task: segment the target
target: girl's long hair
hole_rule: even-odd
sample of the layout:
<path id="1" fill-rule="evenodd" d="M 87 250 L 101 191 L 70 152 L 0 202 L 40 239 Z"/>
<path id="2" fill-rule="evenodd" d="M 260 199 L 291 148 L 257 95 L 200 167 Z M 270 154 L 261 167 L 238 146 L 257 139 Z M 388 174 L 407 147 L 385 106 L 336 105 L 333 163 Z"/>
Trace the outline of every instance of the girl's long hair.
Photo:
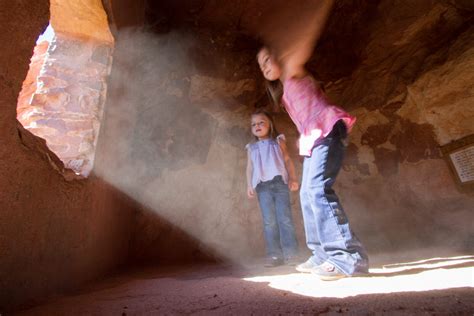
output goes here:
<path id="1" fill-rule="evenodd" d="M 272 139 L 276 139 L 276 138 L 279 134 L 279 133 L 276 128 L 273 117 L 272 116 L 270 113 L 262 109 L 258 109 L 252 113 L 251 116 L 252 117 L 255 115 L 263 115 L 267 117 L 270 123 L 270 138 Z M 255 140 L 258 141 L 258 137 L 254 136 Z"/>
<path id="2" fill-rule="evenodd" d="M 273 109 L 277 110 L 281 108 L 286 111 L 286 109 L 282 99 L 284 90 L 283 85 L 280 80 L 268 81 L 270 80 L 265 79 L 265 87 L 267 95 L 270 100 Z M 326 93 L 324 83 L 321 81 L 315 79 L 315 82 L 323 93 Z M 268 50 L 271 55 L 273 53 L 271 49 L 265 46 L 263 46 L 257 55 L 264 49 Z"/>
<path id="3" fill-rule="evenodd" d="M 282 102 L 283 90 L 283 86 L 279 79 L 271 81 L 270 81 L 266 79 L 264 80 L 265 84 L 265 87 L 266 93 L 271 103 L 273 109 L 277 111 L 281 108 L 280 107 L 284 108 L 284 106 Z M 259 55 L 263 50 L 267 50 L 270 54 L 273 54 L 272 50 L 268 47 L 266 46 L 262 46 L 259 51 L 257 55 L 257 60 Z"/>
<path id="4" fill-rule="evenodd" d="M 274 81 L 265 80 L 265 86 L 267 95 L 269 98 L 273 109 L 279 109 L 280 107 L 284 109 L 284 105 L 282 101 L 283 91 L 283 86 L 279 79 Z"/>

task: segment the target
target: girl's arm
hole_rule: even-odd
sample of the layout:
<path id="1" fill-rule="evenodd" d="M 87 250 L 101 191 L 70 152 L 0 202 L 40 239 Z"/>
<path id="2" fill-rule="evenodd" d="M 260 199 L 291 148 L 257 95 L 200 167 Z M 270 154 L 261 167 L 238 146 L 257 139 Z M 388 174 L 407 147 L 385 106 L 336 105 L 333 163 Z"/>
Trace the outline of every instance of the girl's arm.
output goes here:
<path id="1" fill-rule="evenodd" d="M 279 139 L 279 144 L 283 155 L 285 166 L 287 170 L 289 178 L 288 181 L 288 186 L 291 191 L 295 191 L 299 189 L 299 184 L 296 178 L 296 174 L 294 165 L 288 153 L 286 143 L 283 139 Z"/>
<path id="2" fill-rule="evenodd" d="M 252 181 L 253 166 L 250 153 L 250 150 L 247 150 L 247 166 L 246 170 L 247 184 L 247 194 L 248 198 L 252 198 L 255 196 L 255 192 L 252 186 L 251 180 Z"/>

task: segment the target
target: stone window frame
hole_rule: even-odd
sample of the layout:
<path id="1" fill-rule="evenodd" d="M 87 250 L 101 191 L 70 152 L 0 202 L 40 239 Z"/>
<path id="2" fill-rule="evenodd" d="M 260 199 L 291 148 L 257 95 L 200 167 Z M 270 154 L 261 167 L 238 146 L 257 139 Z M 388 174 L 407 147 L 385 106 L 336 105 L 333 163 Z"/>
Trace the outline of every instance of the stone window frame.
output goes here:
<path id="1" fill-rule="evenodd" d="M 70 181 L 72 172 L 76 178 L 87 178 L 93 170 L 96 148 L 106 101 L 107 83 L 111 71 L 114 42 L 106 12 L 100 0 L 92 0 L 85 4 L 71 3 L 60 0 L 50 0 L 51 17 L 49 27 L 38 38 L 27 75 L 17 101 L 17 119 L 24 128 L 34 135 L 44 140 L 49 150 L 64 166 L 56 168 Z M 95 20 L 89 21 L 90 12 L 102 10 L 94 16 Z"/>

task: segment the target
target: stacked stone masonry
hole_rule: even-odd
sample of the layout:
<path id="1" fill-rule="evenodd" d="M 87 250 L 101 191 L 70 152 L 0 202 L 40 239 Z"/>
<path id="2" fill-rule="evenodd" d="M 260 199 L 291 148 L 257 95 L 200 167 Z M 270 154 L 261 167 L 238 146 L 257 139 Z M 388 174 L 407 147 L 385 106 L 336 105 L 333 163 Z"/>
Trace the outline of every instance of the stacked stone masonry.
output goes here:
<path id="1" fill-rule="evenodd" d="M 32 59 L 28 77 L 30 85 L 35 85 L 34 91 L 28 99 L 26 95 L 20 95 L 18 107 L 18 120 L 29 130 L 36 135 L 45 139 L 50 150 L 54 152 L 67 168 L 71 169 L 77 174 L 87 178 L 93 167 L 95 150 L 106 94 L 106 78 L 110 74 L 112 46 L 94 40 L 68 36 L 64 34 L 56 34 L 43 56 L 39 54 L 43 51 L 38 47 L 44 47 L 44 43 L 39 44 Z M 40 62 L 42 64 L 36 79 L 30 77 L 35 76 Z"/>

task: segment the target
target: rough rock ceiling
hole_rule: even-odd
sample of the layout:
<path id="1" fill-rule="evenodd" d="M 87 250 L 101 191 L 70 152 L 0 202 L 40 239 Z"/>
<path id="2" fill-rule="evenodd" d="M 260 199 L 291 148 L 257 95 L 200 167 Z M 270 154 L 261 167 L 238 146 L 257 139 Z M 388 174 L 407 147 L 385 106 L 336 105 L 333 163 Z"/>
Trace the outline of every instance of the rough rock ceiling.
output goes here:
<path id="1" fill-rule="evenodd" d="M 145 13 L 147 24 L 156 32 L 167 32 L 172 29 L 186 27 L 208 28 L 220 32 L 228 31 L 237 32 L 249 41 L 253 41 L 260 36 L 261 30 L 277 21 L 282 21 L 282 25 L 288 24 L 297 19 L 303 9 L 296 2 L 280 0 L 264 1 L 255 0 L 239 1 L 193 0 L 162 1 L 148 0 L 145 5 L 146 9 Z M 324 63 L 330 61 L 338 67 L 332 67 L 331 79 L 348 75 L 360 61 L 363 48 L 369 33 L 368 27 L 377 9 L 380 0 L 369 1 L 352 0 L 336 1 L 334 9 L 326 30 L 319 42 L 319 50 L 324 57 Z"/>

